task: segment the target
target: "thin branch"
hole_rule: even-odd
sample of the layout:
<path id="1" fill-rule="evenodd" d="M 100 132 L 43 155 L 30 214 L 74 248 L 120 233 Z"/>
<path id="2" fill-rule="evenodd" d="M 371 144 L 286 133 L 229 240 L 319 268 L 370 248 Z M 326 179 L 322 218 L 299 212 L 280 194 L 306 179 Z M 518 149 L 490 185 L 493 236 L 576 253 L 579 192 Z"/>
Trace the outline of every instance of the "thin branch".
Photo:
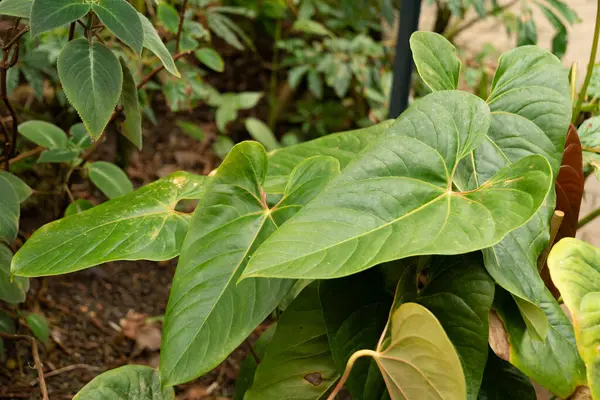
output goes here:
<path id="1" fill-rule="evenodd" d="M 8 56 L 9 58 L 10 49 L 5 49 L 3 58 L 2 63 L 0 66 L 0 96 L 12 119 L 12 124 L 11 128 L 12 134 L 10 146 L 7 156 L 9 159 L 13 157 L 16 149 L 16 143 L 18 135 L 18 122 L 16 114 L 8 98 L 7 93 L 7 73 L 9 65 Z M 15 50 L 18 51 L 18 48 Z"/>
<path id="2" fill-rule="evenodd" d="M 99 372 L 103 372 L 105 368 L 97 367 L 85 364 L 73 364 L 50 372 L 43 375 L 44 378 L 48 378 L 54 376 L 67 372 L 77 369 L 85 369 L 90 371 Z M 36 385 L 40 381 L 39 377 L 30 382 L 30 386 Z"/>
<path id="3" fill-rule="evenodd" d="M 32 354 L 36 368 L 38 373 L 40 388 L 42 395 L 42 400 L 49 400 L 47 388 L 44 377 L 43 365 L 39 356 L 39 352 L 37 343 L 36 339 L 30 336 L 26 335 L 16 335 L 0 332 L 0 338 L 16 340 L 27 340 L 31 343 L 32 349 Z"/>
<path id="4" fill-rule="evenodd" d="M 179 54 L 180 47 L 181 33 L 182 33 L 185 14 L 186 8 L 187 8 L 188 0 L 184 0 L 181 11 L 180 16 L 178 28 L 176 38 L 176 43 L 175 52 Z"/>
<path id="5" fill-rule="evenodd" d="M 151 80 L 159 73 L 166 68 L 163 64 L 155 69 L 151 72 L 138 83 L 137 88 L 138 90 L 148 83 Z M 192 50 L 190 50 L 179 53 L 173 57 L 173 60 L 176 61 L 185 56 L 192 54 Z"/>
<path id="6" fill-rule="evenodd" d="M 512 0 L 512 1 L 502 6 L 493 8 L 482 15 L 473 18 L 467 21 L 463 24 L 451 30 L 451 31 L 444 35 L 450 42 L 460 33 L 487 18 L 494 15 L 499 12 L 503 11 L 517 4 L 521 0 Z"/>
<path id="7" fill-rule="evenodd" d="M 105 44 L 104 40 L 101 38 L 97 32 L 91 29 L 88 30 L 88 28 L 82 21 L 78 20 L 77 19 L 77 23 L 78 23 L 85 29 L 88 34 L 91 34 L 96 38 L 103 44 Z"/>
<path id="8" fill-rule="evenodd" d="M 247 338 L 243 341 L 245 342 L 257 365 L 260 364 L 260 359 L 254 349 L 252 345 Z"/>
<path id="9" fill-rule="evenodd" d="M 69 32 L 68 40 L 69 42 L 73 40 L 75 32 L 76 22 L 72 22 L 70 25 Z"/>
<path id="10" fill-rule="evenodd" d="M 3 46 L 3 50 L 5 50 L 9 49 L 25 34 L 29 31 L 29 27 L 26 28 L 18 32 L 7 44 Z"/>
<path id="11" fill-rule="evenodd" d="M 578 224 L 578 228 L 580 229 L 586 225 L 591 222 L 599 216 L 600 216 L 600 208 L 598 208 L 590 213 L 580 220 Z"/>
<path id="12" fill-rule="evenodd" d="M 592 47 L 588 64 L 586 76 L 582 87 L 579 94 L 572 117 L 572 122 L 575 124 L 578 120 L 582 105 L 583 101 L 584 101 L 587 94 L 587 90 L 591 80 L 594 68 L 599 40 L 600 34 L 600 0 L 598 0 L 597 4 L 595 28 L 594 31 Z"/>
<path id="13" fill-rule="evenodd" d="M 16 163 L 26 158 L 39 154 L 43 151 L 44 151 L 44 147 L 39 146 L 29 151 L 25 152 L 24 152 L 10 159 L 9 163 L 12 164 Z"/>

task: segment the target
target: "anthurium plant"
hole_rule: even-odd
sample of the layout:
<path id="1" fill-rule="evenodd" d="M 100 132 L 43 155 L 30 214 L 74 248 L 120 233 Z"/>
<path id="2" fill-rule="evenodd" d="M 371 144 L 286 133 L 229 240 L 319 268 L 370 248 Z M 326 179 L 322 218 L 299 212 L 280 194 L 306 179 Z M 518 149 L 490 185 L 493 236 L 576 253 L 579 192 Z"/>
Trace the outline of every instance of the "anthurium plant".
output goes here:
<path id="1" fill-rule="evenodd" d="M 257 358 L 244 361 L 235 397 L 239 399 L 333 399 L 345 390 L 355 399 L 459 399 L 500 398 L 536 399 L 530 379 L 564 399 L 587 385 L 598 399 L 598 328 L 598 255 L 590 248 L 565 242 L 550 257 L 550 272 L 575 319 L 572 325 L 538 271 L 539 259 L 551 242 L 551 223 L 556 201 L 555 187 L 572 113 L 568 73 L 554 55 L 537 47 L 524 45 L 501 56 L 488 99 L 457 90 L 461 67 L 453 46 L 439 34 L 414 33 L 411 44 L 418 73 L 433 92 L 415 102 L 396 120 L 267 152 L 258 142 L 242 142 L 234 147 L 217 170 L 206 177 L 180 172 L 96 206 L 48 224 L 33 234 L 12 260 L 11 274 L 18 278 L 66 274 L 113 260 L 164 260 L 180 256 L 164 320 L 159 369 L 131 365 L 98 376 L 78 394 L 81 399 L 106 398 L 106 393 L 121 393 L 128 399 L 173 399 L 172 386 L 195 379 L 217 366 L 265 320 L 277 322 L 256 343 Z M 181 214 L 176 206 L 183 199 L 199 200 L 193 215 Z M 3 218 L 0 232 L 10 238 L 13 218 Z M 582 251 L 586 264 L 572 255 Z M 505 348 L 490 339 L 495 338 L 502 337 Z M 87 53 L 99 45 L 85 43 Z M 585 287 L 576 282 L 588 275 Z"/>

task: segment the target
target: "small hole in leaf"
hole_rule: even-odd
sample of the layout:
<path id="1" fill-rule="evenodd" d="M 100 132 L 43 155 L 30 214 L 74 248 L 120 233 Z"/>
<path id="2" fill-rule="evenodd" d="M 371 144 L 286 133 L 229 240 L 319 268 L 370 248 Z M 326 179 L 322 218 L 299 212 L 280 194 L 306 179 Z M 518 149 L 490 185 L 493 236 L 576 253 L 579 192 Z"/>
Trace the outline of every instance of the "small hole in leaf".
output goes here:
<path id="1" fill-rule="evenodd" d="M 316 372 L 314 373 L 310 373 L 304 376 L 304 379 L 310 383 L 314 386 L 318 386 L 322 383 L 323 379 L 320 373 Z"/>

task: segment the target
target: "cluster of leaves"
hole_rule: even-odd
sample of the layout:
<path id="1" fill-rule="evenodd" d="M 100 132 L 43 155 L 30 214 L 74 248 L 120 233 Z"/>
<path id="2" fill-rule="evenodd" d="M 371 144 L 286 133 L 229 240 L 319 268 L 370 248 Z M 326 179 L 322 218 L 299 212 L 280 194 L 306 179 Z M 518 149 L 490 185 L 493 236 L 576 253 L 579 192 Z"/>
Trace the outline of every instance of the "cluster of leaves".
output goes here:
<path id="1" fill-rule="evenodd" d="M 261 363 L 245 361 L 235 397 L 249 399 L 334 397 L 344 384 L 355 398 L 504 398 L 535 399 L 529 378 L 565 399 L 580 386 L 588 385 L 597 398 L 597 359 L 592 351 L 599 341 L 597 331 L 572 325 L 540 276 L 537 263 L 550 243 L 550 222 L 556 203 L 555 187 L 571 117 L 571 101 L 567 73 L 553 54 L 532 46 L 520 47 L 501 56 L 488 101 L 457 89 L 462 65 L 449 41 L 433 33 L 415 33 L 410 42 L 419 74 L 432 92 L 416 102 L 395 121 L 386 121 L 368 128 L 336 134 L 283 148 L 252 119 L 246 125 L 271 151 L 256 142 L 243 142 L 233 147 L 219 168 L 207 178 L 180 172 L 97 206 L 41 227 L 12 259 L 11 274 L 22 277 L 55 275 L 76 271 L 113 260 L 164 260 L 180 256 L 164 321 L 160 369 L 130 366 L 98 376 L 78 396 L 91 399 L 109 391 L 157 399 L 173 399 L 171 387 L 207 373 L 226 358 L 270 313 L 283 314 L 256 344 Z M 592 302 L 572 300 L 576 311 L 593 323 Z M 181 214 L 175 207 L 183 199 L 198 199 L 194 215 Z M 508 342 L 505 352 L 496 343 Z"/>

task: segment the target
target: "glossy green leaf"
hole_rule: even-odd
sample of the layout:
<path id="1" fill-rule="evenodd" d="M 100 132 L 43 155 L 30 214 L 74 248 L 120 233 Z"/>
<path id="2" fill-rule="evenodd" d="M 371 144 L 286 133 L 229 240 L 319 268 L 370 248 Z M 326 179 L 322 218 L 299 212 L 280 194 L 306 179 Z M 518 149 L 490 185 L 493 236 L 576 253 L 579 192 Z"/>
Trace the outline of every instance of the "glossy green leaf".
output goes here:
<path id="1" fill-rule="evenodd" d="M 366 350 L 356 353 L 355 356 L 369 356 L 375 359 L 385 380 L 391 400 L 399 400 L 403 399 L 412 400 L 431 398 L 450 400 L 462 400 L 466 398 L 467 393 L 460 360 L 453 346 L 441 325 L 434 315 L 424 307 L 415 303 L 405 303 L 391 314 L 388 329 L 389 339 L 381 341 L 376 351 Z"/>
<path id="2" fill-rule="evenodd" d="M 363 349 L 375 350 L 380 336 L 384 330 L 387 322 L 392 302 L 392 297 L 385 292 L 382 279 L 375 270 L 370 270 L 363 273 L 340 279 L 321 281 L 319 285 L 319 295 L 323 316 L 325 320 L 328 339 L 332 355 L 338 372 L 342 374 L 350 357 L 357 351 Z M 364 359 L 357 360 L 345 385 L 352 395 L 353 400 L 360 400 L 381 399 L 382 394 L 386 392 L 385 384 L 374 360 Z"/>
<path id="3" fill-rule="evenodd" d="M 204 177 L 179 172 L 141 188 L 134 192 L 109 201 L 86 211 L 64 218 L 46 225 L 36 231 L 14 257 L 12 264 L 12 273 L 21 276 L 34 276 L 55 275 L 76 271 L 106 262 L 118 260 L 167 260 L 177 256 L 188 228 L 189 216 L 175 211 L 175 207 L 181 199 L 197 199 L 201 193 Z"/>
<path id="4" fill-rule="evenodd" d="M 52 150 L 48 150 L 41 153 L 39 159 L 38 157 L 37 163 L 69 163 L 74 161 L 78 156 L 80 152 L 79 150 L 63 149 L 56 149 Z"/>
<path id="5" fill-rule="evenodd" d="M 65 132 L 55 125 L 44 121 L 33 120 L 22 123 L 18 126 L 19 133 L 29 140 L 36 144 L 49 149 L 62 149 L 66 147 L 68 143 L 68 138 Z"/>
<path id="6" fill-rule="evenodd" d="M 28 199 L 31 195 L 33 193 L 33 189 L 30 187 L 18 177 L 15 175 L 6 171 L 0 170 L 0 177 L 4 178 L 10 182 L 18 198 L 20 203 L 22 203 Z"/>
<path id="7" fill-rule="evenodd" d="M 94 207 L 94 206 L 90 201 L 83 199 L 78 199 L 71 203 L 66 209 L 64 215 L 66 217 L 83 212 Z"/>
<path id="8" fill-rule="evenodd" d="M 133 191 L 133 186 L 131 182 L 124 171 L 117 166 L 111 163 L 102 161 L 92 163 L 88 163 L 87 167 L 90 179 L 109 199 L 113 199 L 129 193 Z"/>
<path id="9" fill-rule="evenodd" d="M 75 396 L 72 400 L 103 400 L 107 399 L 132 400 L 175 400 L 175 394 L 173 388 L 162 388 L 158 372 L 150 367 L 137 365 L 128 365 L 105 372 L 98 376 L 91 381 L 79 392 Z"/>
<path id="10" fill-rule="evenodd" d="M 179 14 L 175 7 L 170 4 L 164 2 L 160 2 L 157 8 L 157 14 L 159 22 L 163 25 L 166 30 L 172 33 L 176 33 L 178 29 L 179 21 Z"/>
<path id="11" fill-rule="evenodd" d="M 247 354 L 240 366 L 239 372 L 235 384 L 235 392 L 232 400 L 243 400 L 246 393 L 253 383 L 257 366 L 258 366 L 257 362 L 253 354 Z M 263 332 L 259 338 L 253 346 L 253 350 L 259 361 L 263 359 L 266 348 L 272 340 L 276 328 L 276 324 L 274 324 L 264 332 Z"/>
<path id="12" fill-rule="evenodd" d="M 478 399 L 481 400 L 504 400 L 508 399 L 531 400 L 536 400 L 537 398 L 535 390 L 530 380 L 527 376 L 507 362 L 499 358 L 490 349 L 487 362 L 485 369 Z"/>
<path id="13" fill-rule="evenodd" d="M 121 127 L 121 133 L 141 151 L 142 145 L 142 119 L 141 110 L 139 102 L 138 92 L 133 74 L 127 66 L 126 62 L 121 58 L 120 60 L 123 73 L 123 84 L 121 96 L 121 102 L 123 106 L 123 111 L 125 116 L 125 120 Z"/>
<path id="14" fill-rule="evenodd" d="M 20 214 L 20 204 L 19 197 L 12 184 L 9 180 L 2 176 L 0 176 L 0 193 L 2 194 L 0 197 L 0 244 L 5 243 L 10 244 L 17 238 Z"/>
<path id="15" fill-rule="evenodd" d="M 254 118 L 248 118 L 245 122 L 245 126 L 251 137 L 263 145 L 267 151 L 271 151 L 280 148 L 280 145 L 271 129 L 263 122 L 261 120 Z"/>
<path id="16" fill-rule="evenodd" d="M 48 343 L 50 336 L 50 331 L 47 320 L 41 315 L 34 313 L 29 313 L 25 318 L 27 325 L 34 335 L 38 340 L 44 343 Z"/>
<path id="17" fill-rule="evenodd" d="M 91 138 L 86 129 L 84 123 L 79 123 L 74 125 L 70 128 L 69 132 L 71 136 L 70 141 L 72 143 L 77 147 L 81 149 L 88 149 L 92 144 Z"/>
<path id="18" fill-rule="evenodd" d="M 144 34 L 144 39 L 143 46 L 156 55 L 161 61 L 167 71 L 177 77 L 181 76 L 169 51 L 164 44 L 150 21 L 143 15 L 139 14 L 143 26 Z"/>
<path id="19" fill-rule="evenodd" d="M 315 196 L 340 168 L 336 160 L 324 157 L 314 157 L 299 165 L 292 174 L 284 195 L 278 204 L 269 209 L 262 186 L 267 169 L 267 156 L 261 145 L 255 142 L 244 142 L 234 147 L 213 176 L 193 217 L 182 250 L 172 287 L 164 323 L 160 372 L 164 383 L 170 385 L 186 382 L 211 370 L 229 355 L 276 306 L 293 285 L 292 280 L 249 280 L 237 282 L 255 248 L 281 224 Z"/>
<path id="20" fill-rule="evenodd" d="M 31 9 L 31 15 L 30 19 L 31 29 L 31 36 L 35 37 L 42 33 L 65 25 L 75 21 L 80 18 L 86 15 L 91 8 L 90 2 L 85 0 L 34 0 Z"/>
<path id="21" fill-rule="evenodd" d="M 191 122 L 178 120 L 176 124 L 182 131 L 191 137 L 200 141 L 202 141 L 205 137 L 205 132 L 201 127 L 196 124 Z"/>
<path id="22" fill-rule="evenodd" d="M 587 367 L 587 381 L 594 399 L 600 398 L 600 250 L 584 242 L 571 238 L 565 238 L 554 246 L 548 259 L 548 264 L 553 282 L 559 290 L 566 305 L 572 314 L 578 349 L 581 356 Z"/>
<path id="23" fill-rule="evenodd" d="M 378 140 L 388 127 L 392 125 L 393 121 L 389 120 L 368 128 L 328 135 L 318 139 L 276 150 L 270 153 L 265 188 L 268 193 L 283 193 L 288 178 L 292 170 L 301 162 L 308 158 L 318 155 L 330 156 L 338 160 L 342 169 L 346 167 L 354 157 L 372 143 Z"/>
<path id="24" fill-rule="evenodd" d="M 434 91 L 445 90 L 452 90 L 457 89 L 461 67 L 461 62 L 456 56 L 455 51 L 455 47 L 442 36 L 438 34 L 427 32 L 415 32 L 410 39 L 410 45 L 413 55 L 418 73 L 426 84 Z"/>
<path id="25" fill-rule="evenodd" d="M 488 353 L 488 317 L 494 297 L 494 284 L 491 278 L 483 266 L 483 260 L 479 254 L 451 257 L 434 257 L 429 268 L 430 280 L 417 297 L 416 302 L 424 306 L 436 316 L 457 351 L 461 361 L 467 388 L 467 399 L 477 400 Z"/>
<path id="26" fill-rule="evenodd" d="M 583 146 L 592 147 L 600 147 L 600 116 L 596 116 L 589 119 L 583 122 L 578 129 L 579 134 L 581 143 Z"/>
<path id="27" fill-rule="evenodd" d="M 313 284 L 305 288 L 284 313 L 278 323 L 273 337 L 266 349 L 265 355 L 257 369 L 253 384 L 246 394 L 243 400 L 294 399 L 318 399 L 333 386 L 341 374 L 337 370 L 329 346 L 325 322 L 321 310 L 317 285 Z"/>
<path id="28" fill-rule="evenodd" d="M 104 25 L 122 41 L 127 45 L 133 49 L 136 54 L 141 55 L 144 39 L 144 29 L 138 13 L 134 7 L 125 0 L 98 0 L 92 3 L 92 9 Z"/>
<path id="29" fill-rule="evenodd" d="M 224 72 L 224 62 L 218 52 L 211 48 L 203 48 L 195 51 L 194 53 L 197 59 L 202 63 L 211 69 L 218 72 Z"/>
<path id="30" fill-rule="evenodd" d="M 489 111 L 481 99 L 464 92 L 434 92 L 413 104 L 380 139 L 361 154 L 309 204 L 271 236 L 254 254 L 242 277 L 265 277 L 319 279 L 334 278 L 356 273 L 382 262 L 423 254 L 460 254 L 488 247 L 500 241 L 506 234 L 524 224 L 536 213 L 550 189 L 552 175 L 547 161 L 541 156 L 529 156 L 501 170 L 477 189 L 465 192 L 453 191 L 453 172 L 459 161 L 470 153 L 485 137 L 489 124 Z M 515 204 L 510 215 L 506 214 L 506 203 Z"/>
<path id="31" fill-rule="evenodd" d="M 4 15 L 16 17 L 29 19 L 30 17 L 33 0 L 2 0 L 0 3 L 0 15 Z"/>
<path id="32" fill-rule="evenodd" d="M 16 304 L 24 302 L 29 288 L 29 281 L 27 278 L 19 277 L 14 277 L 11 281 L 10 270 L 10 266 L 13 255 L 12 251 L 4 243 L 0 243 L 0 300 L 12 304 Z M 2 331 L 1 326 L 0 331 Z"/>
<path id="33" fill-rule="evenodd" d="M 107 125 L 118 102 L 120 96 L 123 79 L 123 74 L 121 66 L 117 58 L 109 48 L 95 40 L 91 44 L 84 38 L 80 38 L 71 41 L 63 48 L 58 58 L 58 74 L 67 98 L 77 111 L 91 136 L 95 139 L 99 138 Z"/>
<path id="34" fill-rule="evenodd" d="M 522 317 L 513 297 L 507 292 L 497 287 L 494 307 L 502 321 L 506 330 L 510 349 L 509 358 L 510 363 L 526 374 L 526 375 L 562 398 L 568 398 L 578 386 L 585 385 L 585 366 L 577 351 L 573 327 L 565 315 L 560 306 L 554 299 L 551 293 L 546 289 L 539 304 L 548 318 L 549 326 L 545 340 L 539 340 L 524 322 Z"/>

